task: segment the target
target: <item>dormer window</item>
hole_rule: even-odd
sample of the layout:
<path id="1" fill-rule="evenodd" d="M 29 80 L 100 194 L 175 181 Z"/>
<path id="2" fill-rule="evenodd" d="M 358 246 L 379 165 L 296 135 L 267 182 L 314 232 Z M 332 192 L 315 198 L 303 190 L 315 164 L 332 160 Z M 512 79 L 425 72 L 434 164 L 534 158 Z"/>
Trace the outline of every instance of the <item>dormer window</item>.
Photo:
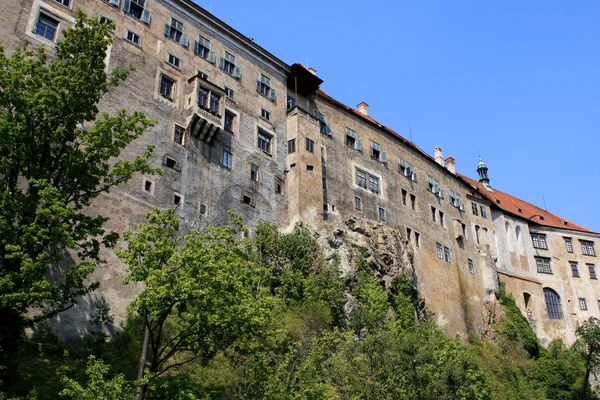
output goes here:
<path id="1" fill-rule="evenodd" d="M 454 207 L 458 208 L 462 211 L 464 211 L 464 205 L 459 194 L 451 190 L 450 193 L 450 202 Z"/>
<path id="2" fill-rule="evenodd" d="M 128 14 L 137 19 L 141 20 L 143 23 L 150 24 L 151 20 L 151 16 L 149 12 L 145 9 L 145 0 L 125 0 L 124 5 L 124 12 Z"/>
<path id="3" fill-rule="evenodd" d="M 386 163 L 386 153 L 381 151 L 381 145 L 375 141 L 371 141 L 371 158 L 378 161 L 382 163 Z"/>
<path id="4" fill-rule="evenodd" d="M 417 182 L 417 176 L 415 172 L 414 171 L 413 165 L 409 163 L 405 160 L 399 156 L 398 161 L 398 169 L 399 173 L 411 179 L 412 181 Z"/>
<path id="5" fill-rule="evenodd" d="M 241 77 L 241 71 L 239 67 L 237 67 L 236 60 L 236 56 L 226 51 L 224 53 L 224 57 L 221 58 L 219 67 L 225 72 L 235 78 L 240 79 Z"/>
<path id="6" fill-rule="evenodd" d="M 257 80 L 256 85 L 256 89 L 261 95 L 275 102 L 276 96 L 275 90 L 271 88 L 270 78 L 263 74 L 260 74 L 259 80 Z"/>

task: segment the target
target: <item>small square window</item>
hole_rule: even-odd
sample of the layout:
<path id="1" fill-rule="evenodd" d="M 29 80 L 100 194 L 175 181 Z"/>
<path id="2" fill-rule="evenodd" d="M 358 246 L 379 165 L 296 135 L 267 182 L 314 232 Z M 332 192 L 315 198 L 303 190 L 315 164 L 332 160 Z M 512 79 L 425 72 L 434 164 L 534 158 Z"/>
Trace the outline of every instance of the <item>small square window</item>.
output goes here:
<path id="1" fill-rule="evenodd" d="M 161 96 L 167 99 L 172 101 L 173 99 L 175 85 L 175 81 L 171 79 L 164 75 L 161 75 L 160 80 L 160 87 L 159 92 Z"/>
<path id="2" fill-rule="evenodd" d="M 271 115 L 270 111 L 267 110 L 263 108 L 261 108 L 260 117 L 265 120 L 268 121 L 272 120 L 271 119 Z"/>
<path id="3" fill-rule="evenodd" d="M 141 46 L 141 37 L 137 34 L 129 30 L 126 30 L 125 38 L 124 39 L 129 42 L 137 46 Z"/>
<path id="4" fill-rule="evenodd" d="M 185 128 L 179 125 L 175 124 L 174 129 L 173 141 L 178 144 L 182 145 L 184 144 Z"/>
<path id="5" fill-rule="evenodd" d="M 166 63 L 178 69 L 182 68 L 181 67 L 181 59 L 178 57 L 168 52 L 167 51 Z"/>
<path id="6" fill-rule="evenodd" d="M 355 209 L 358 211 L 362 211 L 362 199 L 359 197 L 355 196 Z"/>
<path id="7" fill-rule="evenodd" d="M 385 221 L 386 217 L 385 213 L 385 209 L 381 207 L 379 207 L 379 220 L 384 221 Z"/>
<path id="8" fill-rule="evenodd" d="M 177 206 L 181 205 L 182 201 L 182 196 L 178 194 L 174 194 L 173 204 L 176 206 Z"/>
<path id="9" fill-rule="evenodd" d="M 295 149 L 296 143 L 296 139 L 289 139 L 287 143 L 287 152 L 290 154 L 295 152 L 296 151 Z"/>
<path id="10" fill-rule="evenodd" d="M 255 202 L 253 198 L 247 195 L 242 195 L 242 203 L 248 205 L 252 207 L 255 207 Z"/>
<path id="11" fill-rule="evenodd" d="M 308 172 L 312 172 L 314 170 L 314 166 L 312 165 L 308 165 L 307 164 L 306 169 Z"/>
<path id="12" fill-rule="evenodd" d="M 197 70 L 196 75 L 200 78 L 204 80 L 208 80 L 208 75 L 202 71 L 201 70 Z"/>
<path id="13" fill-rule="evenodd" d="M 311 153 L 314 153 L 314 141 L 308 138 L 306 138 L 306 150 Z"/>
<path id="14" fill-rule="evenodd" d="M 579 303 L 581 311 L 582 310 L 587 310 L 587 306 L 586 299 L 584 298 L 579 298 Z"/>
<path id="15" fill-rule="evenodd" d="M 223 88 L 225 89 L 226 97 L 233 101 L 235 101 L 235 91 L 232 89 L 226 86 Z"/>
<path id="16" fill-rule="evenodd" d="M 46 14 L 40 12 L 38 18 L 38 19 L 34 33 L 38 35 L 43 37 L 51 41 L 55 41 L 57 32 L 58 30 L 59 22 L 57 19 L 53 18 Z"/>
<path id="17" fill-rule="evenodd" d="M 55 2 L 60 4 L 68 8 L 70 8 L 71 2 L 71 0 L 54 0 Z"/>
<path id="18" fill-rule="evenodd" d="M 168 168 L 172 169 L 176 171 L 180 171 L 181 169 L 181 167 L 179 163 L 174 159 L 170 157 L 166 156 L 164 156 L 163 159 L 163 165 Z"/>
<path id="19" fill-rule="evenodd" d="M 232 153 L 226 150 L 223 150 L 223 154 L 222 165 L 227 168 L 230 169 L 232 169 Z"/>
<path id="20" fill-rule="evenodd" d="M 259 166 L 255 165 L 256 164 L 251 164 L 250 178 L 252 181 L 259 182 Z"/>

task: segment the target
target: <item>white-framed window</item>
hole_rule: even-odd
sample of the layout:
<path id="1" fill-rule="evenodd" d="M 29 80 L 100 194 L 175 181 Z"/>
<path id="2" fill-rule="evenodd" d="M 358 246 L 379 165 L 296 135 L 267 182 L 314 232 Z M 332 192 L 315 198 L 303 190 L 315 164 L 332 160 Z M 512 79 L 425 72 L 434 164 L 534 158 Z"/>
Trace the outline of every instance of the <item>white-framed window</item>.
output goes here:
<path id="1" fill-rule="evenodd" d="M 178 193 L 174 193 L 173 200 L 173 205 L 177 208 L 182 206 L 183 204 L 183 197 L 182 195 Z"/>
<path id="2" fill-rule="evenodd" d="M 60 22 L 59 20 L 47 13 L 40 11 L 38 15 L 36 24 L 33 31 L 35 34 L 53 42 L 55 42 L 57 38 Z"/>
<path id="3" fill-rule="evenodd" d="M 579 298 L 579 303 L 581 311 L 582 310 L 586 310 L 588 309 L 587 306 L 586 299 L 584 298 Z"/>
<path id="4" fill-rule="evenodd" d="M 70 9 L 72 4 L 71 1 L 72 0 L 52 0 L 55 2 L 61 5 Z"/>
<path id="5" fill-rule="evenodd" d="M 440 243 L 436 243 L 436 247 L 437 253 L 438 258 L 442 260 L 444 259 L 443 247 Z"/>
<path id="6" fill-rule="evenodd" d="M 146 5 L 146 0 L 124 0 L 124 9 L 123 7 L 124 12 L 146 24 L 151 24 L 151 15 L 149 11 L 145 9 Z"/>
<path id="7" fill-rule="evenodd" d="M 153 194 L 154 190 L 154 182 L 148 179 L 144 179 L 143 181 L 142 190 L 147 193 L 152 194 Z"/>
<path id="8" fill-rule="evenodd" d="M 440 185 L 439 181 L 429 176 L 427 176 L 427 180 L 426 184 L 427 190 L 431 192 L 440 198 L 444 199 L 444 192 Z"/>
<path id="9" fill-rule="evenodd" d="M 256 83 L 256 90 L 263 96 L 267 98 L 272 101 L 276 101 L 276 93 L 275 89 L 273 89 L 271 85 L 270 78 L 260 72 L 259 78 Z"/>
<path id="10" fill-rule="evenodd" d="M 548 250 L 548 247 L 546 239 L 546 235 L 538 234 L 533 234 L 532 232 L 531 236 L 534 249 L 535 248 L 541 249 Z"/>
<path id="11" fill-rule="evenodd" d="M 181 69 L 181 59 L 178 57 L 169 52 L 167 52 L 166 55 L 166 63 L 176 68 L 177 69 Z"/>
<path id="12" fill-rule="evenodd" d="M 574 253 L 572 240 L 573 239 L 565 237 L 564 239 L 565 241 L 566 251 L 570 253 Z"/>
<path id="13" fill-rule="evenodd" d="M 226 168 L 231 170 L 232 168 L 232 154 L 230 151 L 224 150 L 223 149 L 222 165 Z"/>
<path id="14" fill-rule="evenodd" d="M 185 129 L 184 127 L 177 124 L 174 125 L 173 141 L 178 144 L 180 145 L 184 145 L 185 135 Z"/>
<path id="15" fill-rule="evenodd" d="M 594 242 L 588 241 L 581 240 L 582 252 L 584 255 L 595 256 Z"/>
<path id="16" fill-rule="evenodd" d="M 125 40 L 139 47 L 141 47 L 141 39 L 140 35 L 132 31 L 127 29 L 125 32 L 124 40 Z"/>
<path id="17" fill-rule="evenodd" d="M 401 157 L 399 157 L 398 160 L 398 171 L 400 174 L 409 178 L 414 182 L 417 182 L 417 176 L 415 172 L 414 171 L 413 165 Z"/>
<path id="18" fill-rule="evenodd" d="M 536 264 L 538 273 L 553 274 L 551 266 L 551 262 L 550 258 L 540 257 L 535 257 Z"/>
<path id="19" fill-rule="evenodd" d="M 444 258 L 447 263 L 449 263 L 451 262 L 450 249 L 448 247 L 444 246 Z"/>
<path id="20" fill-rule="evenodd" d="M 211 41 L 207 38 L 199 34 L 198 40 L 195 41 L 194 46 L 194 53 L 198 56 L 206 60 L 211 63 L 215 63 L 216 59 L 216 55 L 211 49 Z"/>
<path id="21" fill-rule="evenodd" d="M 378 142 L 372 141 L 371 142 L 371 148 L 370 150 L 371 158 L 384 164 L 387 160 L 386 152 L 381 151 L 381 146 Z"/>
<path id="22" fill-rule="evenodd" d="M 227 86 L 224 86 L 225 91 L 226 95 L 226 97 L 233 101 L 235 101 L 235 93 L 234 89 L 231 88 Z"/>
<path id="23" fill-rule="evenodd" d="M 222 70 L 233 77 L 237 79 L 241 79 L 241 71 L 237 64 L 236 56 L 224 50 L 224 57 L 221 57 L 219 66 L 221 70 Z"/>
<path id="24" fill-rule="evenodd" d="M 271 120 L 271 115 L 270 111 L 264 108 L 261 108 L 260 111 L 260 117 L 265 120 L 270 122 Z"/>
<path id="25" fill-rule="evenodd" d="M 455 207 L 461 210 L 462 211 L 464 211 L 464 205 L 461 199 L 461 195 L 457 193 L 452 190 L 450 190 L 450 203 Z"/>
<path id="26" fill-rule="evenodd" d="M 189 45 L 189 41 L 188 36 L 183 34 L 184 28 L 183 23 L 176 19 L 172 17 L 170 19 L 170 23 L 165 24 L 164 33 L 165 37 L 167 37 L 176 42 L 182 44 L 182 46 L 186 47 Z"/>

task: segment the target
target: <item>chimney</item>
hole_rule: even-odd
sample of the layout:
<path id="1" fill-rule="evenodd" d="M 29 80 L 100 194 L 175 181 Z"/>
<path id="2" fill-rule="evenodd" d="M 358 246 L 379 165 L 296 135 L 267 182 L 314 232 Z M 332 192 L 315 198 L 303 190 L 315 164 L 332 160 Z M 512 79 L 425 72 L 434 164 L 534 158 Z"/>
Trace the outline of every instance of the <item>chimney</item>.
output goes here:
<path id="1" fill-rule="evenodd" d="M 314 75 L 316 75 L 317 71 L 311 67 L 309 67 L 308 70 L 310 72 Z"/>
<path id="2" fill-rule="evenodd" d="M 366 116 L 368 116 L 368 109 L 369 105 L 365 102 L 362 102 L 358 104 L 357 107 L 360 113 L 361 113 Z"/>
<path id="3" fill-rule="evenodd" d="M 444 162 L 442 154 L 442 149 L 438 147 L 435 147 L 434 150 L 434 158 L 437 163 L 442 166 L 444 166 Z"/>
<path id="4" fill-rule="evenodd" d="M 448 156 L 445 160 L 447 170 L 453 174 L 456 174 L 455 165 L 455 158 L 451 157 L 453 156 Z"/>

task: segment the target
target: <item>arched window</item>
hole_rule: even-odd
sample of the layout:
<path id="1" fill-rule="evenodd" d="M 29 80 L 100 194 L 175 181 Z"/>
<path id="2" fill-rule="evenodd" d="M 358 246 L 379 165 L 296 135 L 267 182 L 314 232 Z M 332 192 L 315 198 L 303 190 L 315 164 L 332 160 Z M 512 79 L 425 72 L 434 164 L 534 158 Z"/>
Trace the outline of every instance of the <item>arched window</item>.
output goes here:
<path id="1" fill-rule="evenodd" d="M 516 234 L 516 250 L 518 254 L 523 255 L 524 253 L 524 249 L 523 238 L 521 233 L 521 229 L 518 225 L 515 230 Z"/>
<path id="2" fill-rule="evenodd" d="M 511 240 L 511 235 L 509 222 L 508 221 L 505 223 L 506 237 L 507 243 L 509 251 L 515 250 L 513 248 L 513 246 Z"/>
<path id="3" fill-rule="evenodd" d="M 548 315 L 549 319 L 562 319 L 563 317 L 562 308 L 560 300 L 560 296 L 553 290 L 549 288 L 544 288 L 543 290 L 545 298 Z"/>

